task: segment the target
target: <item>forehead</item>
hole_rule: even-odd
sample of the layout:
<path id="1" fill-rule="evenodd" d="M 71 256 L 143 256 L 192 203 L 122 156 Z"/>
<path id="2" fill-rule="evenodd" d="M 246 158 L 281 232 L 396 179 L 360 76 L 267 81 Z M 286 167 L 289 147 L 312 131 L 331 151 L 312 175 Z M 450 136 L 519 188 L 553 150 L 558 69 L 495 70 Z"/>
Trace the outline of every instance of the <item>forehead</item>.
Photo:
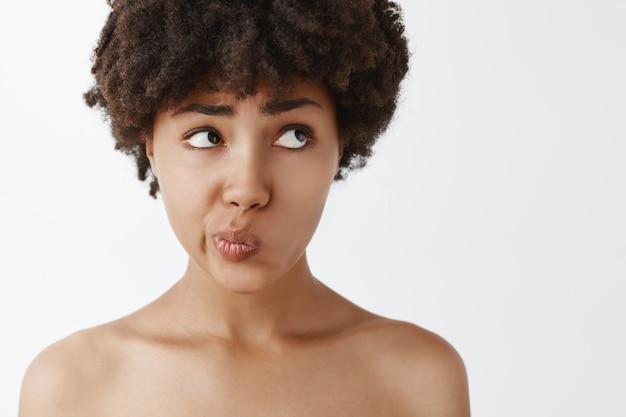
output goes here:
<path id="1" fill-rule="evenodd" d="M 306 105 L 311 105 L 326 110 L 335 111 L 335 103 L 328 89 L 322 82 L 310 81 L 299 81 L 287 88 L 271 89 L 266 84 L 260 84 L 252 94 L 244 94 L 240 92 L 226 91 L 213 91 L 200 87 L 194 90 L 178 105 L 168 111 L 175 114 L 181 112 L 181 110 L 197 104 L 207 104 L 215 106 L 225 106 L 223 111 L 244 105 L 257 106 L 261 112 L 271 115 L 277 113 Z"/>

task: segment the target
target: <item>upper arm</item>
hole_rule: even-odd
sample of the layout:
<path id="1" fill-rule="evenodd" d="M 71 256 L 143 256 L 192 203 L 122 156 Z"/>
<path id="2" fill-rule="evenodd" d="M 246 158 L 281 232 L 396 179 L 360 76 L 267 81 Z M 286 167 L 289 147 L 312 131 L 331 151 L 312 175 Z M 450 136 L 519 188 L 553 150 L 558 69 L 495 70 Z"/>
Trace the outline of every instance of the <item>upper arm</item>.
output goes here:
<path id="1" fill-rule="evenodd" d="M 87 391 L 93 382 L 90 376 L 93 359 L 88 338 L 83 334 L 79 333 L 71 336 L 46 348 L 35 358 L 26 371 L 22 383 L 19 405 L 19 417 L 67 417 L 78 415 Z"/>
<path id="2" fill-rule="evenodd" d="M 20 396 L 19 409 L 19 417 L 50 417 L 62 415 L 64 392 L 66 388 L 68 371 L 63 369 L 63 361 L 59 354 L 58 350 L 55 346 L 51 346 L 39 354 L 29 366 L 23 378 Z"/>
<path id="3" fill-rule="evenodd" d="M 459 354 L 448 342 L 433 333 L 409 324 L 402 324 L 393 331 L 387 339 L 387 346 L 391 346 L 389 354 L 384 362 L 384 367 L 395 382 L 393 391 L 398 405 L 400 415 L 435 417 L 470 417 L 470 412 L 467 376 L 464 364 Z"/>
<path id="4" fill-rule="evenodd" d="M 420 359 L 413 371 L 412 375 L 408 376 L 411 380 L 412 385 L 416 386 L 414 407 L 422 415 L 432 417 L 470 417 L 470 412 L 467 376 L 464 364 L 460 356 L 454 348 L 443 339 L 431 341 L 426 357 Z"/>

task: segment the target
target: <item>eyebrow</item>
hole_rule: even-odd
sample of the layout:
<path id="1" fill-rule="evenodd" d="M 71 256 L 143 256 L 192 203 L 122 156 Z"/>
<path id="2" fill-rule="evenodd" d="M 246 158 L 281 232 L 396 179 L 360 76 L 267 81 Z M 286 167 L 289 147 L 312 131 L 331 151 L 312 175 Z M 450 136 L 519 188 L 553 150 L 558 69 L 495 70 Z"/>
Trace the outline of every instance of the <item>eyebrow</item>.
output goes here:
<path id="1" fill-rule="evenodd" d="M 306 98 L 297 98 L 297 99 L 281 101 L 270 102 L 266 103 L 261 106 L 261 112 L 265 114 L 271 115 L 275 115 L 299 108 L 307 106 L 312 106 L 316 107 L 321 108 L 320 104 L 310 99 Z"/>
<path id="2" fill-rule="evenodd" d="M 312 106 L 321 108 L 320 104 L 308 98 L 299 98 L 291 100 L 275 101 L 267 102 L 260 107 L 260 111 L 264 114 L 271 115 L 273 116 L 299 108 L 307 106 Z M 230 116 L 234 115 L 234 111 L 232 107 L 224 105 L 208 105 L 193 103 L 177 109 L 172 115 L 177 115 L 187 113 L 199 113 L 211 116 Z"/>
<path id="3" fill-rule="evenodd" d="M 174 115 L 177 115 L 185 113 L 199 113 L 211 116 L 232 116 L 234 112 L 231 106 L 217 105 L 208 105 L 198 104 L 194 103 L 177 109 L 174 113 Z"/>

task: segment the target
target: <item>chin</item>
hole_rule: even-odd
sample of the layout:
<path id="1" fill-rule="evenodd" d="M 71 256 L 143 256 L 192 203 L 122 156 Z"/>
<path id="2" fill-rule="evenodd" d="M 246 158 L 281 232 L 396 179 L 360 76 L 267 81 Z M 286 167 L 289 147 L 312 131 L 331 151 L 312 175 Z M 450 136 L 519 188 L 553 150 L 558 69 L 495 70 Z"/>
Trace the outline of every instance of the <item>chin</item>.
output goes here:
<path id="1" fill-rule="evenodd" d="M 260 293 L 274 286 L 275 280 L 271 279 L 268 277 L 253 273 L 247 274 L 243 272 L 232 274 L 223 274 L 222 276 L 214 278 L 218 285 L 227 290 L 233 293 L 241 295 L 251 295 Z"/>

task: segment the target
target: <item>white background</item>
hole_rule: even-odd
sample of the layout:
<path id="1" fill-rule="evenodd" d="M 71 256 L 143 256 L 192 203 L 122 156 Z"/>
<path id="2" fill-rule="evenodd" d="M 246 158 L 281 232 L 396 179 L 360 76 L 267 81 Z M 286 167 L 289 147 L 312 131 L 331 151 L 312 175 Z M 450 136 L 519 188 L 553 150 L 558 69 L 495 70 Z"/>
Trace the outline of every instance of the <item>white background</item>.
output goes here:
<path id="1" fill-rule="evenodd" d="M 468 368 L 473 415 L 490 417 L 623 416 L 626 367 L 626 219 L 626 2 L 615 0 L 529 0 L 523 1 L 403 0 L 413 58 L 395 124 L 381 140 L 370 166 L 335 187 L 310 253 L 313 270 L 324 282 L 359 304 L 378 313 L 417 323 L 442 335 L 459 350 Z M 85 107 L 80 94 L 90 86 L 90 55 L 108 10 L 103 0 L 8 2 L 0 16 L 0 416 L 16 415 L 20 380 L 27 365 L 42 348 L 75 330 L 118 318 L 153 300 L 179 278 L 186 260 L 168 227 L 160 202 L 148 198 L 146 185 L 136 180 L 132 161 L 113 151 L 113 142 L 99 114 Z"/>

